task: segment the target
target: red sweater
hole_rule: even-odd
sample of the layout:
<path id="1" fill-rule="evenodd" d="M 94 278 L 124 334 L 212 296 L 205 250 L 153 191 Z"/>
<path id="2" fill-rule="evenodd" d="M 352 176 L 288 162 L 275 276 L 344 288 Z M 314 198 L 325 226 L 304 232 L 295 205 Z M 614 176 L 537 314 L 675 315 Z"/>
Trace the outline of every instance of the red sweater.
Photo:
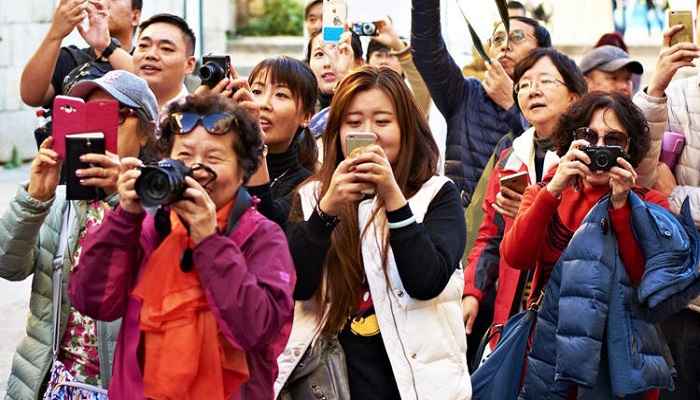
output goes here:
<path id="1" fill-rule="evenodd" d="M 554 266 L 567 246 L 572 236 L 590 210 L 609 190 L 608 186 L 586 187 L 580 192 L 571 187 L 564 190 L 559 198 L 554 197 L 543 184 L 528 187 L 525 193 L 517 216 L 511 228 L 506 233 L 500 247 L 501 256 L 511 267 L 525 270 L 534 269 L 532 296 L 537 296 L 540 288 L 544 287 Z M 631 210 L 628 203 L 625 207 L 609 210 L 610 220 L 609 225 L 616 235 L 620 253 L 625 268 L 634 286 L 640 282 L 644 271 L 645 259 L 634 236 L 630 222 Z M 645 201 L 658 204 L 668 209 L 668 202 L 662 194 L 656 191 L 639 188 L 633 189 Z M 647 392 L 646 400 L 658 399 L 658 389 Z"/>

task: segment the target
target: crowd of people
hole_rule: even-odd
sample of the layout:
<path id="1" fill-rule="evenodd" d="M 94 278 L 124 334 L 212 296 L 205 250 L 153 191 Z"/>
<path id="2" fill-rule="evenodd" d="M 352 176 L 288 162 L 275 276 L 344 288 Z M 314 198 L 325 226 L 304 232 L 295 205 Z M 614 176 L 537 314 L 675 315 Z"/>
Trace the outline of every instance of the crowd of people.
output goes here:
<path id="1" fill-rule="evenodd" d="M 44 399 L 339 399 L 496 399 L 493 388 L 514 387 L 511 399 L 700 399 L 700 233 L 700 77 L 676 78 L 679 68 L 693 67 L 700 50 L 694 43 L 670 43 L 683 26 L 668 26 L 655 68 L 648 79 L 617 33 L 605 35 L 578 63 L 552 46 L 556 39 L 516 1 L 508 2 L 508 23 L 494 21 L 481 78 L 467 77 L 449 53 L 442 34 L 440 0 L 412 0 L 411 39 L 399 37 L 390 18 L 375 22 L 377 33 L 366 43 L 348 29 L 337 44 L 323 41 L 323 0 L 307 0 L 304 19 L 308 38 L 304 60 L 283 56 L 264 59 L 244 78 L 231 66 L 217 82 L 205 81 L 190 94 L 183 82 L 196 69 L 195 34 L 182 17 L 159 13 L 141 22 L 142 0 L 59 0 L 48 33 L 23 70 L 20 85 L 21 100 L 50 114 L 57 95 L 118 105 L 117 152 L 82 154 L 83 168 L 69 170 L 50 126 L 35 131 L 38 149 L 27 183 L 21 184 L 0 222 L 0 278 L 33 281 L 26 335 L 16 350 L 7 389 L 7 400 Z M 73 173 L 81 186 L 97 189 L 94 200 L 73 200 L 63 182 Z M 510 354 L 500 368 L 521 371 L 505 383 L 485 373 Z M 64 38 L 76 29 L 89 47 L 62 46 Z M 527 343 L 519 354 L 507 345 L 515 332 Z M 533 316 L 532 326 L 520 330 L 523 312 Z M 444 138 L 435 128 L 438 113 L 446 123 Z"/>

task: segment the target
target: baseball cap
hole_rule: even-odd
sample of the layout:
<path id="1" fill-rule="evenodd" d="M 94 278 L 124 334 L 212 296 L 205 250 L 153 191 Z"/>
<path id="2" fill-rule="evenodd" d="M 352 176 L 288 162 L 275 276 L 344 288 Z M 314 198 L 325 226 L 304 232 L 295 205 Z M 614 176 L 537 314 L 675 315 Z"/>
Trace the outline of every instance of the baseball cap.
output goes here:
<path id="1" fill-rule="evenodd" d="M 643 67 L 641 63 L 630 58 L 629 54 L 623 50 L 617 47 L 609 45 L 604 45 L 588 52 L 582 59 L 579 66 L 583 74 L 586 74 L 595 68 L 607 72 L 613 72 L 625 67 L 635 74 L 643 74 Z"/>
<path id="2" fill-rule="evenodd" d="M 101 77 L 93 80 L 84 80 L 74 85 L 70 90 L 68 94 L 70 96 L 85 98 L 96 89 L 102 89 L 115 99 L 120 103 L 134 110 L 138 117 L 143 120 L 148 122 L 157 123 L 159 113 L 156 97 L 148 86 L 145 80 L 127 71 L 121 70 L 113 70 Z"/>
<path id="3" fill-rule="evenodd" d="M 307 0 L 304 12 L 304 18 L 307 18 L 310 11 L 310 8 L 317 4 L 322 4 L 323 1 L 321 0 Z"/>

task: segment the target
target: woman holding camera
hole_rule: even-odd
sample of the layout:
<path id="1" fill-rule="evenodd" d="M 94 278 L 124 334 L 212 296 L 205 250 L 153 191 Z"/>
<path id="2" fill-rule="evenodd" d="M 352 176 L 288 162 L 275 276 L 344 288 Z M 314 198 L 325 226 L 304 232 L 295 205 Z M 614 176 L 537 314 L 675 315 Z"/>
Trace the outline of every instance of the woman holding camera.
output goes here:
<path id="1" fill-rule="evenodd" d="M 500 248 L 504 261 L 514 268 L 534 271 L 530 303 L 540 298 L 545 287 L 545 300 L 541 309 L 522 398 L 537 399 L 546 395 L 535 381 L 552 382 L 551 391 L 574 400 L 577 392 L 590 393 L 591 388 L 583 389 L 574 382 L 588 382 L 578 372 L 565 374 L 554 384 L 550 353 L 555 342 L 557 355 L 556 368 L 570 372 L 580 366 L 596 371 L 600 368 L 601 382 L 588 383 L 599 391 L 597 399 L 611 397 L 610 382 L 604 382 L 609 371 L 606 351 L 589 344 L 606 339 L 599 331 L 601 326 L 596 324 L 608 309 L 605 287 L 596 278 L 583 281 L 577 300 L 571 300 L 563 287 L 560 295 L 555 289 L 576 269 L 589 269 L 599 277 L 595 260 L 580 260 L 578 264 L 566 264 L 557 269 L 555 283 L 551 283 L 550 275 L 561 256 L 582 251 L 594 254 L 597 249 L 592 240 L 583 245 L 580 240 L 573 246 L 568 245 L 590 211 L 602 200 L 610 201 L 607 215 L 592 225 L 603 231 L 593 238 L 605 237 L 609 233 L 613 233 L 618 247 L 610 253 L 619 254 L 629 286 L 636 289 L 643 281 L 648 243 L 638 240 L 640 232 L 634 224 L 636 214 L 631 205 L 631 192 L 645 204 L 652 203 L 667 208 L 667 200 L 658 192 L 638 187 L 636 167 L 649 149 L 649 129 L 645 118 L 629 99 L 618 94 L 595 92 L 587 95 L 573 105 L 562 117 L 552 137 L 561 158 L 557 168 L 546 176 L 542 183 L 527 188 L 515 221 L 505 235 Z M 647 375 L 646 388 L 659 387 L 659 374 L 670 373 L 668 365 L 655 365 L 663 355 L 658 353 L 664 339 L 641 329 L 637 333 L 640 345 L 632 350 L 646 351 L 658 357 L 654 362 L 646 362 L 658 368 L 651 372 L 638 365 Z M 559 311 L 560 324 L 568 317 L 577 319 L 576 327 L 559 325 L 559 332 L 568 339 L 560 341 L 548 336 L 552 322 L 541 318 L 552 318 L 552 307 L 561 307 L 570 312 Z M 657 398 L 658 392 L 651 389 L 644 398 Z M 560 296 L 562 304 L 550 299 L 555 293 Z M 533 361 L 532 353 L 544 358 Z"/>
<path id="2" fill-rule="evenodd" d="M 255 67 L 249 76 L 248 80 L 253 98 L 260 108 L 260 123 L 267 151 L 263 153 L 263 160 L 258 171 L 251 177 L 247 187 L 250 193 L 261 199 L 258 208 L 262 214 L 281 225 L 285 225 L 290 210 L 292 193 L 295 188 L 312 174 L 318 162 L 318 149 L 314 138 L 308 130 L 309 120 L 313 114 L 317 99 L 318 87 L 316 79 L 310 68 L 303 62 L 284 56 L 264 60 Z"/>
<path id="3" fill-rule="evenodd" d="M 143 80 L 127 72 L 113 70 L 100 79 L 76 83 L 69 95 L 83 97 L 87 102 L 108 100 L 119 101 L 118 154 L 86 154 L 81 159 L 94 167 L 76 171 L 83 185 L 102 189 L 106 195 L 102 199 L 91 201 L 67 201 L 65 186 L 58 186 L 62 162 L 53 148 L 55 144 L 51 137 L 43 142 L 31 167 L 29 185 L 21 185 L 0 222 L 3 228 L 0 238 L 0 277 L 18 282 L 33 274 L 31 305 L 27 326 L 27 335 L 18 346 L 8 383 L 8 397 L 13 398 L 40 398 L 56 389 L 59 378 L 64 382 L 74 381 L 107 388 L 111 375 L 112 353 L 120 322 L 108 323 L 95 320 L 77 310 L 65 296 L 58 295 L 54 288 L 64 291 L 67 284 L 72 279 L 84 246 L 84 237 L 90 227 L 99 225 L 106 212 L 118 202 L 116 182 L 119 171 L 119 157 L 138 157 L 155 139 L 155 124 L 158 109 L 155 97 Z M 65 398 L 74 399 L 80 395 L 74 393 Z"/>
<path id="4" fill-rule="evenodd" d="M 463 303 L 467 333 L 471 333 L 483 295 L 495 290 L 496 294 L 492 325 L 504 324 L 510 316 L 520 311 L 527 296 L 530 283 L 528 274 L 509 267 L 500 257 L 497 250 L 505 232 L 509 229 L 518 211 L 524 188 L 541 181 L 548 170 L 557 164 L 559 160 L 551 140 L 560 116 L 577 100 L 586 93 L 586 82 L 575 62 L 565 55 L 551 48 L 537 48 L 516 65 L 513 78 L 516 98 L 518 105 L 531 127 L 515 139 L 508 135 L 496 146 L 497 160 L 489 177 L 483 204 L 484 217 L 474 244 L 468 256 L 465 271 L 465 291 Z M 495 345 L 499 335 L 494 335 L 490 345 Z M 519 178 L 511 178 L 517 173 L 526 175 Z"/>
<path id="5" fill-rule="evenodd" d="M 287 233 L 298 276 L 295 298 L 301 300 L 295 312 L 294 332 L 280 361 L 280 375 L 276 384 L 276 390 L 288 390 L 296 384 L 290 377 L 317 333 L 328 338 L 337 338 L 344 352 L 351 398 L 364 399 L 426 398 L 469 399 L 470 387 L 465 355 L 466 344 L 460 309 L 463 278 L 459 263 L 465 240 L 464 218 L 457 189 L 449 179 L 436 176 L 437 147 L 409 89 L 398 74 L 390 69 L 365 66 L 348 75 L 340 84 L 331 104 L 328 127 L 323 137 L 325 152 L 323 165 L 318 173 L 299 189 L 299 200 L 292 209 Z M 358 148 L 352 143 L 358 136 L 374 138 L 374 144 Z"/>
<path id="6" fill-rule="evenodd" d="M 279 227 L 258 213 L 242 187 L 258 167 L 263 145 L 258 124 L 247 112 L 222 95 L 188 97 L 185 101 L 172 104 L 161 123 L 159 143 L 171 158 L 182 162 L 193 172 L 184 179 L 185 190 L 170 207 L 167 221 L 158 221 L 144 211 L 139 193 L 140 161 L 133 159 L 123 160 L 118 182 L 120 205 L 105 217 L 104 223 L 87 237 L 85 250 L 69 290 L 73 304 L 87 314 L 106 321 L 123 318 L 114 364 L 114 377 L 110 386 L 110 397 L 121 399 L 169 398 L 192 399 L 228 399 L 232 398 L 271 399 L 273 381 L 276 374 L 276 358 L 286 342 L 291 322 L 295 273 L 285 236 Z"/>

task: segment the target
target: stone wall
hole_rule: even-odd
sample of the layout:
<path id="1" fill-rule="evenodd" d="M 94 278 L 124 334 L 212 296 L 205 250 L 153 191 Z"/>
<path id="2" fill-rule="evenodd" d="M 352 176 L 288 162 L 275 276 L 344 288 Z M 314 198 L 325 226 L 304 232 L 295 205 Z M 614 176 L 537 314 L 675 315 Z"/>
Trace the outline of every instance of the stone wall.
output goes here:
<path id="1" fill-rule="evenodd" d="M 26 0 L 22 1 L 2 1 L 2 8 L 0 12 L 0 163 L 8 160 L 15 145 L 19 151 L 20 157 L 24 159 L 32 158 L 36 149 L 33 132 L 36 126 L 35 110 L 24 105 L 19 97 L 19 81 L 22 69 L 41 41 L 49 26 L 57 0 Z M 205 28 L 204 33 L 205 51 L 223 52 L 226 47 L 226 31 L 232 27 L 233 11 L 230 0 L 203 0 Z M 198 19 L 192 15 L 197 8 L 200 0 L 145 0 L 144 4 L 143 19 L 157 12 L 168 12 L 184 16 L 186 2 L 190 22 L 197 25 Z M 82 40 L 77 33 L 73 33 L 65 40 L 66 44 L 81 44 Z"/>

